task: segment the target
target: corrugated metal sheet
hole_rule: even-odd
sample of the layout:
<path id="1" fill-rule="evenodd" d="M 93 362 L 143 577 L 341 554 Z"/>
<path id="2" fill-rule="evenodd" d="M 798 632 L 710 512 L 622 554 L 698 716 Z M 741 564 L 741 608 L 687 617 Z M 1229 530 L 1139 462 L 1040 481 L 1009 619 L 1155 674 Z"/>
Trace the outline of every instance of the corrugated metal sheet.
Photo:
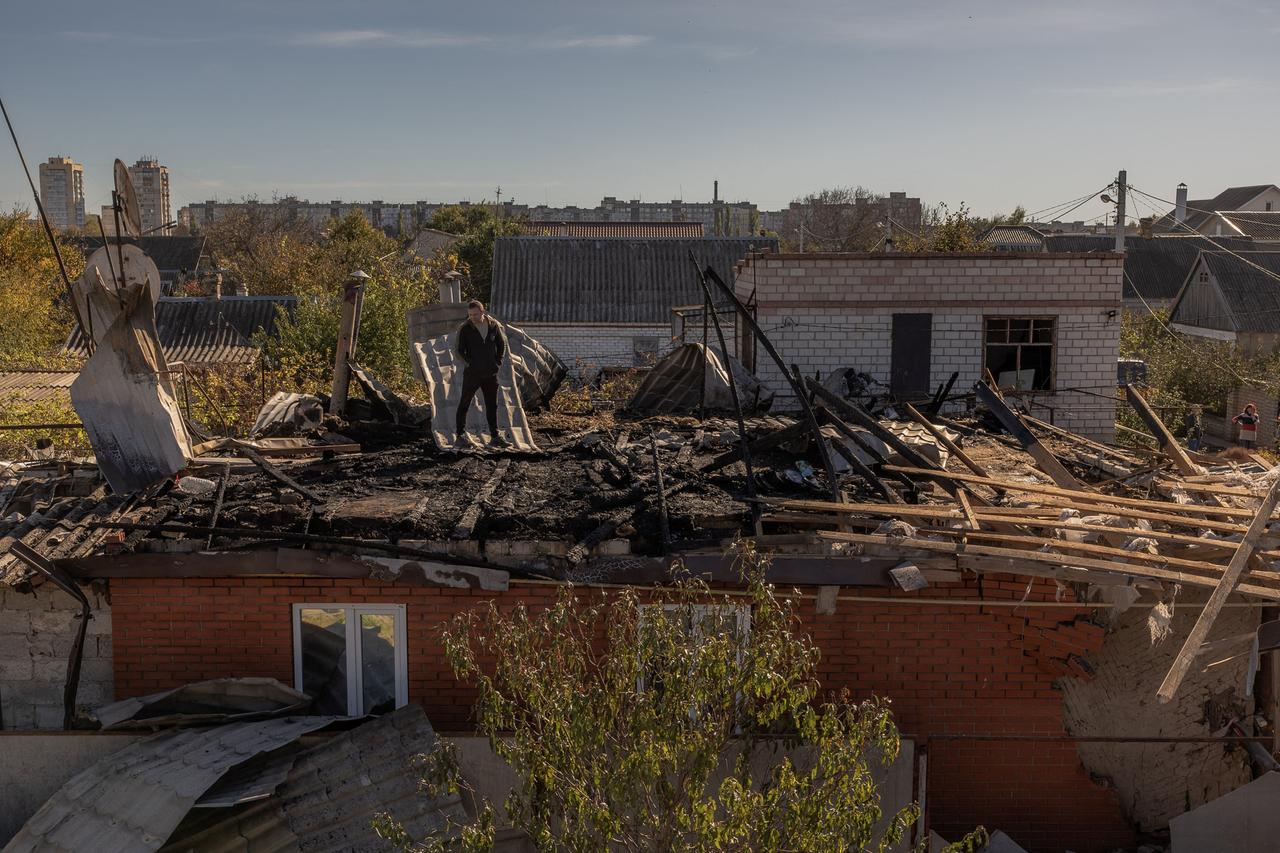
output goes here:
<path id="1" fill-rule="evenodd" d="M 704 405 L 708 411 L 733 411 L 734 403 L 727 373 L 722 363 L 719 351 L 698 343 L 686 343 L 661 359 L 646 375 L 626 408 L 632 411 L 646 413 L 681 413 L 694 412 Z M 752 412 L 771 401 L 774 395 L 730 355 L 739 401 L 744 412 Z"/>
<path id="2" fill-rule="evenodd" d="M 1045 235 L 1031 226 L 1025 226 L 997 225 L 990 228 L 981 236 L 982 241 L 997 249 L 1019 251 L 1044 251 L 1045 245 Z"/>
<path id="3" fill-rule="evenodd" d="M 679 221 L 655 222 L 575 221 L 547 221 L 532 221 L 523 228 L 531 236 L 581 237 L 586 238 L 704 238 L 704 223 Z"/>
<path id="4" fill-rule="evenodd" d="M 219 299 L 200 297 L 162 297 L 155 306 L 156 329 L 167 362 L 184 362 L 188 365 L 249 364 L 257 358 L 258 350 L 252 339 L 260 330 L 270 337 L 275 336 L 278 311 L 293 312 L 297 297 L 272 295 L 268 296 L 225 296 Z M 73 355 L 87 356 L 78 326 L 72 333 L 66 346 Z"/>
<path id="5" fill-rule="evenodd" d="M 401 823 L 411 838 L 421 839 L 446 827 L 447 821 L 465 822 L 468 818 L 457 795 L 432 800 L 422 790 L 412 757 L 436 750 L 438 740 L 425 714 L 418 705 L 410 705 L 315 746 L 297 758 L 288 777 L 271 798 L 250 809 L 229 811 L 201 810 L 182 824 L 164 850 L 169 851 L 305 851 L 309 853 L 344 853 L 348 851 L 383 851 L 389 847 L 373 833 L 372 822 L 376 813 L 385 812 Z"/>
<path id="6" fill-rule="evenodd" d="M 735 264 L 753 251 L 777 250 L 776 238 L 632 239 L 592 239 L 561 237 L 500 237 L 495 244 L 492 283 L 492 313 L 502 321 L 516 323 L 669 324 L 671 307 L 703 303 L 704 295 L 689 257 L 691 251 L 699 266 L 711 265 L 726 283 L 733 285 Z"/>
<path id="7" fill-rule="evenodd" d="M 70 404 L 69 388 L 78 375 L 76 371 L 20 370 L 16 371 L 0 372 L 0 402 L 15 401 L 27 403 L 52 401 Z"/>
<path id="8" fill-rule="evenodd" d="M 160 849 L 201 795 L 211 788 L 229 769 L 257 755 L 283 747 L 307 733 L 333 723 L 333 717 L 296 717 L 195 729 L 171 730 L 128 746 L 73 777 L 34 814 L 5 848 L 6 853 L 69 851 L 149 851 Z"/>

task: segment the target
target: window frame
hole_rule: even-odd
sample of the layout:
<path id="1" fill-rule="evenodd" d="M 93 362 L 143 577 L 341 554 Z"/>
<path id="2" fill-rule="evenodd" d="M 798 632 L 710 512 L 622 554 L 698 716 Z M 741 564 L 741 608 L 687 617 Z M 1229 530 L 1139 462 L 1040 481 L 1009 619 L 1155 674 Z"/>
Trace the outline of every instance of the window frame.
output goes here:
<path id="1" fill-rule="evenodd" d="M 395 683 L 395 709 L 408 705 L 407 636 L 407 608 L 405 604 L 352 604 L 328 602 L 292 603 L 291 617 L 292 623 L 294 670 L 294 688 L 303 693 L 303 668 L 301 612 L 308 609 L 344 610 L 347 673 L 357 675 L 347 678 L 347 717 L 365 717 L 363 683 L 362 644 L 357 626 L 360 615 L 392 615 L 395 641 L 394 651 Z"/>
<path id="2" fill-rule="evenodd" d="M 1050 348 L 1048 387 L 1043 389 L 1031 388 L 1017 390 L 1033 393 L 1056 394 L 1059 317 L 1055 315 L 1028 314 L 1024 315 L 995 314 L 982 316 L 982 363 L 984 374 L 989 370 L 989 347 L 994 346 L 1018 347 L 1018 353 L 1015 374 L 1021 370 L 1021 351 L 1023 347 Z M 1007 340 L 1003 342 L 990 342 L 990 324 L 994 321 L 1025 321 L 1029 322 L 1028 337 L 1034 339 L 1036 321 L 1046 321 L 1050 323 L 1050 341 L 1046 343 L 1038 343 L 1033 340 L 1018 342 Z M 998 383 L 999 377 L 992 372 L 993 376 Z M 1006 334 L 1007 339 L 1012 334 Z"/>

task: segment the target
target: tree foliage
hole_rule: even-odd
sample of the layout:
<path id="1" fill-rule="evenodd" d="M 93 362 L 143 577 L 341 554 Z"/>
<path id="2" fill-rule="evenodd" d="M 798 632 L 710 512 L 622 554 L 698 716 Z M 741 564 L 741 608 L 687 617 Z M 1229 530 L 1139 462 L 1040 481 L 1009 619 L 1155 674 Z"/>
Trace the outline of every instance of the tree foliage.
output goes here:
<path id="1" fill-rule="evenodd" d="M 821 697 L 816 675 L 819 653 L 811 639 L 800 633 L 795 605 L 763 581 L 766 561 L 747 546 L 738 553 L 747 583 L 744 596 L 715 595 L 703 581 L 689 578 L 647 595 L 630 588 L 610 595 L 585 596 L 565 586 L 552 606 L 539 612 L 490 604 L 486 610 L 458 615 L 443 633 L 446 653 L 457 677 L 478 685 L 477 727 L 520 780 L 504 805 L 511 824 L 526 831 L 538 850 L 829 851 L 886 849 L 918 819 L 917 807 L 909 805 L 884 822 L 873 769 L 898 755 L 899 739 L 887 701 L 852 701 L 846 693 Z M 488 803 L 477 821 L 426 843 L 426 848 L 484 850 L 493 843 L 495 816 Z M 428 761 L 430 786 L 458 786 L 449 749 Z M 385 837 L 410 845 L 402 831 L 384 817 L 378 825 Z"/>
<path id="2" fill-rule="evenodd" d="M 467 286 L 463 295 L 465 299 L 480 299 L 487 304 L 490 300 L 494 243 L 498 237 L 520 235 L 523 225 L 517 220 L 500 218 L 486 205 L 451 205 L 438 209 L 428 224 L 432 228 L 462 236 L 451 250 L 467 270 Z"/>
<path id="3" fill-rule="evenodd" d="M 781 232 L 784 251 L 794 251 L 802 245 L 806 252 L 839 252 L 870 251 L 876 247 L 885 231 L 879 208 L 873 202 L 883 197 L 862 186 L 852 187 L 832 187 L 795 199 L 786 214 Z M 802 228 L 804 233 L 803 240 L 799 237 Z"/>
<path id="4" fill-rule="evenodd" d="M 963 201 L 953 212 L 944 202 L 928 212 L 922 233 L 919 237 L 908 234 L 895 238 L 895 249 L 902 252 L 968 252 L 985 251 L 990 247 L 980 239 L 981 232 Z"/>
<path id="5" fill-rule="evenodd" d="M 0 319 L 0 368 L 7 369 L 55 366 L 66 361 L 59 352 L 73 324 L 72 313 L 65 298 L 65 288 L 54 253 L 42 228 L 25 210 L 17 209 L 0 217 Z M 69 276 L 78 277 L 83 268 L 83 255 L 75 245 L 59 239 L 60 248 Z"/>

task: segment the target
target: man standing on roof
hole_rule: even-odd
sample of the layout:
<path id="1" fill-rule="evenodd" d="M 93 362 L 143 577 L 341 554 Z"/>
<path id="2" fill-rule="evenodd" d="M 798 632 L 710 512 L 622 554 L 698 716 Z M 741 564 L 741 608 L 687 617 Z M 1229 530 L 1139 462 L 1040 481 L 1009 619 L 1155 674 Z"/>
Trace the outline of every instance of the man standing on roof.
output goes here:
<path id="1" fill-rule="evenodd" d="M 485 311 L 485 306 L 478 299 L 468 302 L 468 318 L 460 327 L 456 335 L 455 352 L 464 364 L 462 389 L 456 415 L 457 442 L 467 441 L 465 429 L 467 415 L 477 390 L 481 391 L 492 445 L 496 447 L 508 447 L 508 442 L 498 433 L 497 410 L 498 373 L 507 350 L 506 336 L 500 324 Z"/>

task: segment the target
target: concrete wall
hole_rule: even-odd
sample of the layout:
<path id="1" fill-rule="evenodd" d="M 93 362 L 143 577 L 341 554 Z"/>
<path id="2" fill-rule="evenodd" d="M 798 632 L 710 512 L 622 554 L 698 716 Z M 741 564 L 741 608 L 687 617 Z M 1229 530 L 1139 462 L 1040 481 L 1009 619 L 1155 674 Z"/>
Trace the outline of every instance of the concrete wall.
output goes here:
<path id="1" fill-rule="evenodd" d="M 63 695 L 70 650 L 78 626 L 79 605 L 73 598 L 50 584 L 43 584 L 32 594 L 24 594 L 0 585 L 0 710 L 4 729 L 61 729 L 63 722 Z M 87 590 L 93 610 L 93 617 L 88 626 L 77 698 L 79 708 L 92 707 L 114 700 L 114 685 L 112 659 L 112 615 L 106 599 Z"/>
<path id="2" fill-rule="evenodd" d="M 931 389 L 946 381 L 954 370 L 959 372 L 956 389 L 968 389 L 981 377 L 984 364 L 983 317 L 1052 317 L 1055 321 L 1054 393 L 1036 393 L 1034 413 L 1061 426 L 1104 441 L 1114 437 L 1114 404 L 1094 395 L 1115 395 L 1122 295 L 1122 258 L 1117 255 L 1087 255 L 994 253 L 978 255 L 820 255 L 768 255 L 747 261 L 734 284 L 741 298 L 755 290 L 760 324 L 786 362 L 795 362 L 808 374 L 852 367 L 888 384 L 890 375 L 892 317 L 896 313 L 932 313 Z M 787 386 L 777 366 L 759 352 L 755 365 L 757 376 L 781 392 Z M 780 395 L 775 407 L 784 408 L 795 405 L 789 395 Z"/>

